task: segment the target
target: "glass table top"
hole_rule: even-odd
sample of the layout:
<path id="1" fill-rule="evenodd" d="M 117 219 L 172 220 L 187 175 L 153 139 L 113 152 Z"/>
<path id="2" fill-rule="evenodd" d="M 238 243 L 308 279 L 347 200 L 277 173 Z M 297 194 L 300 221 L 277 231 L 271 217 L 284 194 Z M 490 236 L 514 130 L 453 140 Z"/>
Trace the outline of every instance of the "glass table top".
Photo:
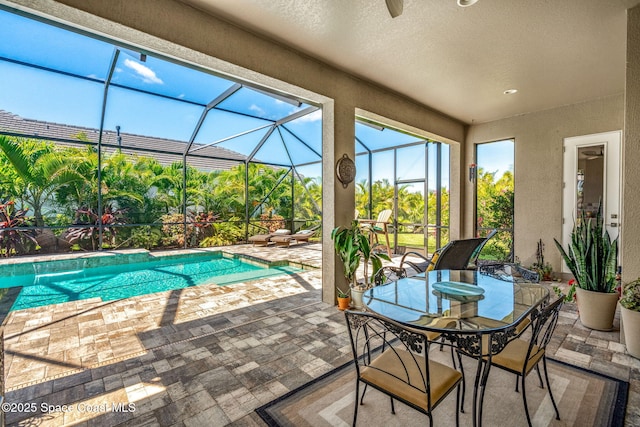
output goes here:
<path id="1" fill-rule="evenodd" d="M 424 273 L 372 288 L 366 291 L 363 297 L 364 304 L 368 310 L 389 318 L 418 328 L 447 331 L 456 330 L 490 331 L 503 329 L 518 322 L 549 297 L 548 289 L 538 284 L 526 282 L 515 282 L 500 279 L 469 270 L 439 270 Z M 452 318 L 460 321 L 452 322 L 441 321 Z"/>

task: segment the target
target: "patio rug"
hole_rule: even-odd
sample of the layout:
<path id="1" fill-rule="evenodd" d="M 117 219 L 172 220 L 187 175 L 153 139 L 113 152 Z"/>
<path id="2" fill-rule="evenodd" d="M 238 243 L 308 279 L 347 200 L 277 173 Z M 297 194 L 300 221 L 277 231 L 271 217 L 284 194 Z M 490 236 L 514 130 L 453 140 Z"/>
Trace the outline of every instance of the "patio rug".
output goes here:
<path id="1" fill-rule="evenodd" d="M 555 420 L 555 412 L 545 389 L 540 389 L 537 376 L 533 371 L 527 378 L 527 399 L 533 426 L 623 426 L 629 383 L 584 369 L 548 359 L 549 379 L 560 413 L 561 420 Z M 350 362 L 255 410 L 269 426 L 314 426 L 348 426 L 352 425 L 355 390 L 355 369 Z M 527 426 L 521 394 L 515 392 L 516 376 L 494 367 L 490 373 L 484 400 L 482 423 L 487 426 Z M 358 426 L 401 426 L 428 425 L 428 417 L 398 402 L 395 403 L 396 415 L 391 414 L 389 397 L 369 387 L 365 395 L 364 404 L 358 408 Z M 464 358 L 467 387 L 465 402 L 465 413 L 460 413 L 460 425 L 472 426 L 472 392 L 477 364 L 472 359 Z M 455 426 L 454 408 L 456 400 L 454 391 L 433 412 L 434 426 Z M 433 359 L 450 363 L 449 352 L 435 349 L 430 352 Z"/>

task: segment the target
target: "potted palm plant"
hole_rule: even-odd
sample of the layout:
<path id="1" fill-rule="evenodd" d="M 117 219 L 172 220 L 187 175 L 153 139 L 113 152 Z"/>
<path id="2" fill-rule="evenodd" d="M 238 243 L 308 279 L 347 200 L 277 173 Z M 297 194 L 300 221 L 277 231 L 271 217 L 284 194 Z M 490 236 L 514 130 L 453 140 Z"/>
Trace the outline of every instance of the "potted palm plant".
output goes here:
<path id="1" fill-rule="evenodd" d="M 345 296 L 351 296 L 355 308 L 362 308 L 362 294 L 372 286 L 375 272 L 379 270 L 382 266 L 382 260 L 390 260 L 387 254 L 374 252 L 371 246 L 368 233 L 362 230 L 358 221 L 353 220 L 349 228 L 338 227 L 332 230 L 331 237 L 334 242 L 334 247 L 337 254 L 342 262 L 345 280 L 349 290 L 347 293 L 342 286 L 336 285 L 338 297 Z M 361 262 L 363 263 L 363 278 L 359 280 L 356 274 Z M 371 275 L 369 271 L 370 264 L 372 268 Z"/>
<path id="2" fill-rule="evenodd" d="M 588 218 L 583 210 L 579 219 L 575 224 L 571 234 L 571 240 L 566 251 L 558 241 L 553 239 L 565 262 L 575 279 L 568 294 L 572 296 L 574 288 L 576 296 L 581 322 L 584 326 L 598 330 L 611 330 L 618 298 L 616 277 L 618 246 L 617 238 L 612 240 L 603 226 L 604 222 L 600 205 L 595 217 Z"/>
<path id="3" fill-rule="evenodd" d="M 621 309 L 621 315 L 625 341 L 628 353 L 634 357 L 640 358 L 640 278 L 637 279 L 625 285 L 622 290 L 622 296 L 619 302 Z"/>

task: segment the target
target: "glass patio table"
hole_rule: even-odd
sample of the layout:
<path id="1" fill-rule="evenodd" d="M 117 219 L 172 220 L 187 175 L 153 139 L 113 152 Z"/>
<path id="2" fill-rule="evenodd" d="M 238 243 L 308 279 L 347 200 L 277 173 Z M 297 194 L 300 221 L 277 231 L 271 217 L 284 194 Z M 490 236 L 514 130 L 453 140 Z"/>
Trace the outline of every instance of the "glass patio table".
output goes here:
<path id="1" fill-rule="evenodd" d="M 549 299 L 549 290 L 541 285 L 510 276 L 493 276 L 470 270 L 437 270 L 401 279 L 367 290 L 363 296 L 365 309 L 417 329 L 442 333 L 443 338 L 454 343 L 460 352 L 478 360 L 473 396 L 473 426 L 481 425 L 484 390 L 491 364 L 491 356 L 501 351 L 518 333 L 528 317 Z M 447 323 L 442 319 L 452 320 Z"/>

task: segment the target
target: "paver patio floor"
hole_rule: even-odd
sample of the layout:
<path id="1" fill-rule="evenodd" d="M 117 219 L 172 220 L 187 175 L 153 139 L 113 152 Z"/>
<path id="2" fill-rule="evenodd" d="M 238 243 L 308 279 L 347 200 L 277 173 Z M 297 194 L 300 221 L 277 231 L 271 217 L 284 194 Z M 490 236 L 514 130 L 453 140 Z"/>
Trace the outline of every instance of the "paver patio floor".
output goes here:
<path id="1" fill-rule="evenodd" d="M 5 374 L 6 402 L 26 404 L 20 412 L 7 413 L 8 425 L 142 425 L 147 426 L 264 425 L 253 411 L 260 406 L 349 360 L 350 349 L 342 314 L 332 305 L 321 302 L 321 272 L 319 268 L 291 275 L 226 286 L 204 285 L 114 301 L 86 300 L 11 312 L 5 324 Z M 631 381 L 625 425 L 640 425 L 640 361 L 627 355 L 619 341 L 619 331 L 607 332 L 592 331 L 580 326 L 574 304 L 565 304 L 550 349 L 551 357 Z M 225 247 L 226 251 L 249 254 L 270 261 L 286 259 L 320 267 L 322 249 L 318 243 L 287 248 L 240 246 Z"/>

